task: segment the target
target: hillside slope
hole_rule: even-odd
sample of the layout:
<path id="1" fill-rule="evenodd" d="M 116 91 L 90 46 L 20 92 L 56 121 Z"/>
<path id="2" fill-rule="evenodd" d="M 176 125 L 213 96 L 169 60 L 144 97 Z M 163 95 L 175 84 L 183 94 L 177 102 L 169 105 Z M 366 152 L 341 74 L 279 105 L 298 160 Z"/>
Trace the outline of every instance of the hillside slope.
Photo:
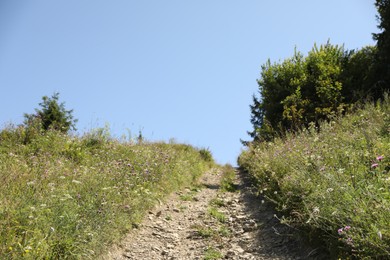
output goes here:
<path id="1" fill-rule="evenodd" d="M 112 243 L 119 240 L 125 233 L 142 220 L 144 214 L 161 199 L 170 193 L 196 181 L 212 163 L 206 152 L 187 145 L 158 143 L 122 143 L 111 139 L 102 131 L 93 132 L 81 137 L 73 137 L 54 131 L 35 134 L 32 138 L 26 139 L 26 129 L 22 128 L 7 127 L 0 132 L 0 179 L 1 183 L 0 204 L 0 259 L 7 259 L 94 259 Z"/>
<path id="2" fill-rule="evenodd" d="M 365 257 L 382 259 L 390 257 L 390 115 L 390 100 L 387 96 L 384 101 L 366 105 L 352 114 L 323 123 L 319 131 L 314 126 L 297 134 L 289 134 L 272 142 L 265 142 L 254 145 L 242 153 L 239 159 L 239 165 L 253 177 L 257 184 L 258 190 L 274 203 L 283 216 L 282 221 L 303 231 L 313 240 L 323 244 L 334 257 Z"/>

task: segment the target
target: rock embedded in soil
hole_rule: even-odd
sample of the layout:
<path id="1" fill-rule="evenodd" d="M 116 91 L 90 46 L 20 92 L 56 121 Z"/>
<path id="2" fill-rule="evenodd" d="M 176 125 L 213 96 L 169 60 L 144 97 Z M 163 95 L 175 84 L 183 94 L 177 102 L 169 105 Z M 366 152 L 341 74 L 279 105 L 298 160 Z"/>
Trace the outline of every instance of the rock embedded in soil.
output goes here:
<path id="1" fill-rule="evenodd" d="M 159 205 L 147 215 L 141 227 L 130 232 L 120 245 L 113 247 L 102 259 L 137 259 L 176 259 L 181 260 L 192 259 L 204 259 L 206 253 L 210 248 L 220 253 L 224 259 L 282 259 L 328 259 L 319 255 L 315 257 L 309 257 L 308 253 L 314 250 L 304 246 L 290 237 L 282 234 L 292 231 L 282 226 L 274 216 L 274 212 L 254 194 L 242 175 L 238 175 L 234 183 L 238 188 L 238 192 L 223 192 L 217 189 L 221 179 L 221 172 L 213 171 L 205 174 L 201 181 L 204 188 L 198 190 L 195 194 L 189 188 L 171 195 L 166 201 L 166 205 Z M 219 207 L 214 206 L 218 211 L 226 216 L 226 222 L 222 223 L 207 213 L 213 199 L 218 199 L 224 203 Z M 188 194 L 192 195 L 192 200 L 182 200 L 181 197 Z M 279 234 L 274 233 L 277 229 Z"/>

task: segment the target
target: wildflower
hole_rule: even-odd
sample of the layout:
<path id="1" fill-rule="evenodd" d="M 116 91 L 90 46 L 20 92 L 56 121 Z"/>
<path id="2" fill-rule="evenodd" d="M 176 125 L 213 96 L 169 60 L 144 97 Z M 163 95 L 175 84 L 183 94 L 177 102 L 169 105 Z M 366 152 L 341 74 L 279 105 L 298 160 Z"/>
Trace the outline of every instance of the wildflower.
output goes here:
<path id="1" fill-rule="evenodd" d="M 346 241 L 347 244 L 351 246 L 353 245 L 353 241 L 352 238 L 348 237 Z"/>
<path id="2" fill-rule="evenodd" d="M 371 168 L 375 169 L 378 165 L 378 163 L 373 163 L 371 166 Z"/>
<path id="3" fill-rule="evenodd" d="M 352 227 L 348 226 L 345 226 L 344 229 L 346 231 L 347 231 Z"/>
<path id="4" fill-rule="evenodd" d="M 384 156 L 379 156 L 375 159 L 378 161 L 379 161 L 383 160 Z"/>
<path id="5" fill-rule="evenodd" d="M 340 236 L 343 232 L 343 228 L 339 228 L 341 229 L 338 229 L 338 233 Z"/>

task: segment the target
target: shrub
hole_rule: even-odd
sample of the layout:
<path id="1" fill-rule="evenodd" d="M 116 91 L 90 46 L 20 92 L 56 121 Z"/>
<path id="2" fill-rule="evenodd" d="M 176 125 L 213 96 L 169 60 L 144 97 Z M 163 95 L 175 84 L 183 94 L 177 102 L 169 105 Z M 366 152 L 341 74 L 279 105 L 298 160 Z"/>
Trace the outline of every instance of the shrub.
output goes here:
<path id="1" fill-rule="evenodd" d="M 212 154 L 210 150 L 208 149 L 203 148 L 199 150 L 199 152 L 201 156 L 201 158 L 207 162 L 214 162 Z"/>

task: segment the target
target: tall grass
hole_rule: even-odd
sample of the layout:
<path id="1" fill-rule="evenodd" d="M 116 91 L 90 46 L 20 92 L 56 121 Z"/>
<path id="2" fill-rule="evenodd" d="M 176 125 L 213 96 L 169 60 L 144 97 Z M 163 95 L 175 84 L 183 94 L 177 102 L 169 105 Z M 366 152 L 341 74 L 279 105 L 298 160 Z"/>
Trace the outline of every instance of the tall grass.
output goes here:
<path id="1" fill-rule="evenodd" d="M 196 180 L 211 163 L 203 160 L 199 150 L 187 145 L 143 142 L 139 144 L 123 143 L 113 140 L 103 131 L 96 131 L 81 137 L 72 137 L 53 131 L 42 133 L 36 133 L 26 141 L 26 130 L 22 128 L 8 127 L 0 131 L 0 259 L 93 259 L 102 253 L 107 246 L 116 241 L 127 231 L 140 221 L 145 211 L 167 194 Z"/>
<path id="2" fill-rule="evenodd" d="M 354 113 L 321 125 L 320 133 L 313 127 L 295 135 L 290 134 L 271 143 L 262 143 L 251 147 L 239 156 L 239 165 L 256 179 L 258 190 L 274 203 L 283 216 L 282 220 L 287 223 L 303 230 L 314 240 L 324 243 L 333 257 L 377 258 L 382 259 L 390 257 L 390 119 L 390 99 L 386 96 L 384 101 L 373 104 L 368 104 Z"/>

